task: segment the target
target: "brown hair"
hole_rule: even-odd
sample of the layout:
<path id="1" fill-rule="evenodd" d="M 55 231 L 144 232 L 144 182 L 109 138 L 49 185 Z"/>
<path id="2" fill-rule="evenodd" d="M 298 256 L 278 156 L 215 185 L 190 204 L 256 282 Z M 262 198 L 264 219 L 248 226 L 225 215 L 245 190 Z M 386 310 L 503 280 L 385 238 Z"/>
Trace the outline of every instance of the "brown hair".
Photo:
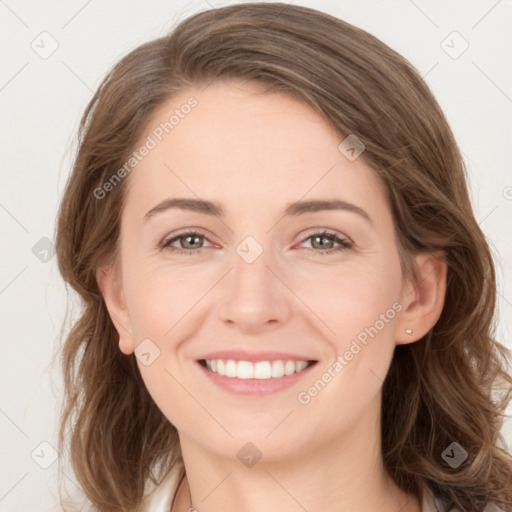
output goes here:
<path id="1" fill-rule="evenodd" d="M 80 295 L 83 311 L 67 336 L 62 350 L 65 393 L 59 436 L 61 452 L 65 444 L 66 428 L 70 426 L 70 458 L 77 480 L 96 510 L 137 510 L 149 479 L 155 484 L 181 456 L 177 432 L 150 397 L 139 372 L 134 355 L 124 356 L 117 346 L 118 337 L 96 282 L 96 270 L 107 261 L 115 261 L 123 200 L 129 177 L 120 181 L 100 200 L 94 194 L 123 164 L 141 136 L 153 111 L 175 93 L 216 80 L 239 79 L 263 83 L 269 92 L 282 91 L 312 106 L 343 138 L 353 133 L 367 146 L 361 157 L 382 177 L 389 195 L 404 271 L 411 271 L 411 257 L 417 252 L 442 252 L 448 267 L 446 299 L 442 315 L 430 332 L 418 342 L 397 346 L 382 391 L 382 450 L 386 469 L 400 487 L 421 497 L 425 486 L 464 511 L 480 511 L 489 500 L 502 507 L 512 506 L 512 457 L 507 452 L 500 431 L 512 390 L 512 377 L 506 372 L 511 352 L 494 338 L 496 289 L 494 265 L 488 243 L 474 217 L 467 190 L 464 164 L 455 139 L 439 106 L 418 72 L 408 61 L 369 33 L 315 9 L 278 3 L 248 3 L 198 13 L 181 22 L 169 35 L 141 45 L 122 59 L 108 74 L 85 110 L 79 129 L 79 147 L 59 212 L 56 240 L 59 269 L 65 281 Z M 468 452 L 468 458 L 454 470 L 440 456 L 454 440 Z"/>

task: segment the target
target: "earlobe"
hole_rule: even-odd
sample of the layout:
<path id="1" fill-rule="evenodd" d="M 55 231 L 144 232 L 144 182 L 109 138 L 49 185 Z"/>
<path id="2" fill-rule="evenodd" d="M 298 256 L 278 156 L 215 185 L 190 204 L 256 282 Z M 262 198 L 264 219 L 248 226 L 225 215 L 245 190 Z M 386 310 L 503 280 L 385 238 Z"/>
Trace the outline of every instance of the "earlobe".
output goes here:
<path id="1" fill-rule="evenodd" d="M 434 253 L 421 253 L 415 257 L 416 279 L 406 282 L 402 291 L 401 302 L 403 308 L 395 325 L 395 339 L 397 344 L 407 344 L 418 340 L 425 336 L 436 323 L 441 315 L 443 309 L 446 291 L 447 265 L 442 255 Z"/>
<path id="2" fill-rule="evenodd" d="M 135 347 L 133 341 L 128 312 L 126 306 L 118 273 L 113 265 L 109 265 L 98 268 L 96 274 L 96 279 L 110 317 L 119 335 L 119 348 L 121 352 L 127 355 L 133 353 Z"/>

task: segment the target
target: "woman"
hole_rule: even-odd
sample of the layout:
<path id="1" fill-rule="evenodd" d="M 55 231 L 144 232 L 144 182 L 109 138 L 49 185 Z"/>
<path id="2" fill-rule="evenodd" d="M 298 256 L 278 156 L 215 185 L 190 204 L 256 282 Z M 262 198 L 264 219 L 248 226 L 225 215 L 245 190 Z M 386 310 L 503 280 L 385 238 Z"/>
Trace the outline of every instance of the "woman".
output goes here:
<path id="1" fill-rule="evenodd" d="M 439 105 L 410 63 L 373 36 L 345 22 L 312 9 L 280 3 L 255 3 L 230 6 L 197 14 L 180 23 L 170 35 L 140 46 L 120 61 L 102 83 L 82 118 L 79 152 L 60 209 L 57 230 L 57 253 L 62 277 L 82 296 L 84 312 L 69 334 L 63 350 L 67 398 L 61 419 L 61 447 L 66 426 L 71 425 L 70 455 L 75 474 L 94 510 L 230 510 L 479 511 L 492 504 L 507 511 L 512 505 L 512 462 L 499 431 L 512 388 L 508 350 L 493 338 L 496 284 L 491 253 L 470 206 L 461 154 Z"/>

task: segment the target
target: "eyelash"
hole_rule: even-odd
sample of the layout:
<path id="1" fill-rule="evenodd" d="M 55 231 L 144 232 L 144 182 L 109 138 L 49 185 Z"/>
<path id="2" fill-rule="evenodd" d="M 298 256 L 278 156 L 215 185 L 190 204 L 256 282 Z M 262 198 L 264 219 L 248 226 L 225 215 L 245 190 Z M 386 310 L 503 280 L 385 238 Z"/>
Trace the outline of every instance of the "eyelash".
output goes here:
<path id="1" fill-rule="evenodd" d="M 342 252 L 353 247 L 353 243 L 346 239 L 339 238 L 335 232 L 330 232 L 326 230 L 313 233 L 305 238 L 302 243 L 311 238 L 318 237 L 325 237 L 340 244 L 340 247 L 323 251 L 312 248 L 310 249 L 322 255 L 327 255 L 339 252 Z M 197 231 L 190 230 L 182 233 L 170 239 L 164 240 L 159 245 L 161 250 L 167 249 L 174 253 L 182 255 L 192 255 L 201 253 L 203 248 L 192 250 L 187 250 L 169 246 L 176 241 L 189 236 L 198 236 L 196 237 L 207 239 L 205 235 Z"/>

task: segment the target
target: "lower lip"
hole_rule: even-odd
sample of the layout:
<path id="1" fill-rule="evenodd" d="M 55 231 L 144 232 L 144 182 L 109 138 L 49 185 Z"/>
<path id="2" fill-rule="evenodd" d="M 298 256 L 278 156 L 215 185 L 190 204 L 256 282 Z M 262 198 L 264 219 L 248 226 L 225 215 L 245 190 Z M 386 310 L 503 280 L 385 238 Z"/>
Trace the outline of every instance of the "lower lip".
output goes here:
<path id="1" fill-rule="evenodd" d="M 211 371 L 198 362 L 195 362 L 201 371 L 218 387 L 235 395 L 259 397 L 270 395 L 291 387 L 297 383 L 305 376 L 310 373 L 310 371 L 317 363 L 313 363 L 300 372 L 278 378 L 262 379 L 242 379 L 223 376 Z"/>

